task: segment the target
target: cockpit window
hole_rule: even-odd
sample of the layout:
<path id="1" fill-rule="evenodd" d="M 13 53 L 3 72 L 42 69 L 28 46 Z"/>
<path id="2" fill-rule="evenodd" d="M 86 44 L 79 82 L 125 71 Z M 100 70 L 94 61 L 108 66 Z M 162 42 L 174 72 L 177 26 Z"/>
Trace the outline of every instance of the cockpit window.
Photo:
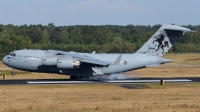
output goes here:
<path id="1" fill-rule="evenodd" d="M 9 52 L 11 53 L 7 54 L 15 57 L 17 55 L 13 52 Z"/>

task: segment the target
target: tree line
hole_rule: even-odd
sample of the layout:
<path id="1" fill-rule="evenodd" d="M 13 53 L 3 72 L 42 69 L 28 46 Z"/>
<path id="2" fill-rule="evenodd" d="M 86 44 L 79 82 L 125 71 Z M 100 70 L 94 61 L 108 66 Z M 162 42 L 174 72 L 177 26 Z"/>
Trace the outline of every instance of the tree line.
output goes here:
<path id="1" fill-rule="evenodd" d="M 128 25 L 124 26 L 110 25 L 102 25 L 98 26 L 86 25 L 62 26 L 55 26 L 52 22 L 47 25 L 40 25 L 42 24 L 34 25 L 26 25 L 17 26 L 10 24 L 6 25 L 0 24 L 0 59 L 7 54 L 12 51 L 26 48 L 27 49 L 54 49 L 66 51 L 85 52 L 90 52 L 95 51 L 99 53 L 133 53 L 139 49 L 160 27 L 161 25 L 148 26 L 140 25 Z M 198 32 L 193 33 L 186 33 L 183 38 L 182 38 L 171 48 L 169 52 L 177 53 L 200 52 L 200 25 L 187 25 L 186 27 Z"/>

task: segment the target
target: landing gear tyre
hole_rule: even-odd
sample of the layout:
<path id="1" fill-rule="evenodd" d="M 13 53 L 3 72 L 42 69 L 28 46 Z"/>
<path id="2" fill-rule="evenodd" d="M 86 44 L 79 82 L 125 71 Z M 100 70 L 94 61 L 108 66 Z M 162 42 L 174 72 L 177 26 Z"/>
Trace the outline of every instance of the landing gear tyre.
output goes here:
<path id="1" fill-rule="evenodd" d="M 11 75 L 14 76 L 15 74 L 15 72 L 11 72 Z"/>
<path id="2" fill-rule="evenodd" d="M 79 79 L 82 80 L 88 80 L 90 78 L 86 76 L 80 76 Z"/>
<path id="3" fill-rule="evenodd" d="M 70 80 L 78 80 L 78 76 L 75 76 L 71 75 L 70 78 Z"/>

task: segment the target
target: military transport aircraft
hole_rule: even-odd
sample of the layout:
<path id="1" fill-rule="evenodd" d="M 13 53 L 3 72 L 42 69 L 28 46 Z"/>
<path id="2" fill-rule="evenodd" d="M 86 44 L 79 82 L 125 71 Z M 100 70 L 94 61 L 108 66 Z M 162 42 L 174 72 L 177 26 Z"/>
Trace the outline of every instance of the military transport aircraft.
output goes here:
<path id="1" fill-rule="evenodd" d="M 70 79 L 75 80 L 81 77 L 90 77 L 103 75 L 107 75 L 115 73 L 119 73 L 128 71 L 147 67 L 152 66 L 157 66 L 166 63 L 171 62 L 171 60 L 163 58 L 162 57 L 172 46 L 180 37 L 184 35 L 185 32 L 192 32 L 192 30 L 180 26 L 170 25 L 162 25 L 154 35 L 135 53 L 131 54 L 96 54 L 95 52 L 91 53 L 84 53 L 68 52 L 56 50 L 38 50 L 26 49 L 13 51 L 11 52 L 3 58 L 3 63 L 9 67 L 13 68 L 12 75 L 15 75 L 14 69 L 17 69 L 25 71 L 36 72 L 51 73 L 55 73 L 67 75 L 70 75 Z"/>

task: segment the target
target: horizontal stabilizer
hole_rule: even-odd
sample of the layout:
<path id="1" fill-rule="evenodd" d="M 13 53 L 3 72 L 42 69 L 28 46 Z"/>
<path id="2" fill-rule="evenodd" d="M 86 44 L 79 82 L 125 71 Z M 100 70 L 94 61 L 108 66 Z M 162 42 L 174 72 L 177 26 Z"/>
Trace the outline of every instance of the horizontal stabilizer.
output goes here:
<path id="1" fill-rule="evenodd" d="M 146 67 L 153 67 L 161 65 L 159 64 L 152 64 L 150 65 L 146 65 Z"/>

